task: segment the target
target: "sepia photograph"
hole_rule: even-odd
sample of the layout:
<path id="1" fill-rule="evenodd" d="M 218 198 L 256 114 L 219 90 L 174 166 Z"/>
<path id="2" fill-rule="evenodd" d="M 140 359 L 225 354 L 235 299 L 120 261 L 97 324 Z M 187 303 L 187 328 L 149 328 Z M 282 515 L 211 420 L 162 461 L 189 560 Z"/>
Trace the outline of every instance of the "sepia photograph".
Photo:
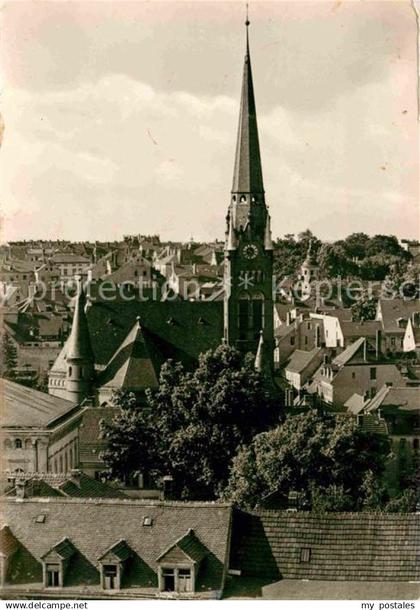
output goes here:
<path id="1" fill-rule="evenodd" d="M 178 602 L 212 606 L 223 600 L 237 610 L 246 602 L 253 607 L 275 600 L 286 610 L 346 607 L 362 610 L 415 610 L 420 591 L 420 215 L 419 211 L 420 3 L 414 0 L 74 0 L 2 0 L 0 16 L 1 107 L 0 132 L 0 601 L 1 609 L 53 610 L 95 610 L 113 603 L 126 610 Z"/>

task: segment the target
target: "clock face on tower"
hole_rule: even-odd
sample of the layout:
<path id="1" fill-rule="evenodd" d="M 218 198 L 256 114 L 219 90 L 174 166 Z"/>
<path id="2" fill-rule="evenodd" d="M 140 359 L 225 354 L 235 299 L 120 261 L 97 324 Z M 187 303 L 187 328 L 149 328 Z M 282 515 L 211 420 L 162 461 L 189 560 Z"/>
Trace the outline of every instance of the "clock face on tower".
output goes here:
<path id="1" fill-rule="evenodd" d="M 254 244 L 247 244 L 243 249 L 243 254 L 247 259 L 251 260 L 256 258 L 258 254 L 258 247 Z"/>

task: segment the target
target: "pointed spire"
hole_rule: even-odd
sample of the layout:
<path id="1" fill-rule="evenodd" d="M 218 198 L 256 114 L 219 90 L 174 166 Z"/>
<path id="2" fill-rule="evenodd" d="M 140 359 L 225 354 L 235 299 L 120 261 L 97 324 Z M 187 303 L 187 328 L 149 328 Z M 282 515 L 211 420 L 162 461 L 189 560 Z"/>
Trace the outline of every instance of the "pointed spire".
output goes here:
<path id="1" fill-rule="evenodd" d="M 263 354 L 264 350 L 264 341 L 263 332 L 261 329 L 257 352 L 256 354 L 254 366 L 256 371 L 262 372 L 264 364 L 263 360 L 264 358 Z"/>
<path id="2" fill-rule="evenodd" d="M 269 251 L 274 249 L 273 247 L 271 229 L 271 223 L 270 216 L 267 212 L 264 241 L 264 247 L 266 251 Z"/>
<path id="3" fill-rule="evenodd" d="M 246 29 L 246 52 L 244 64 L 239 122 L 232 191 L 234 193 L 264 193 L 260 152 L 256 112 L 251 65 L 248 30 L 249 28 L 248 8 L 247 6 Z"/>
<path id="4" fill-rule="evenodd" d="M 87 360 L 93 362 L 93 355 L 85 310 L 86 306 L 86 296 L 82 285 L 79 283 L 77 291 L 75 308 L 71 332 L 69 339 L 67 353 L 67 360 Z"/>

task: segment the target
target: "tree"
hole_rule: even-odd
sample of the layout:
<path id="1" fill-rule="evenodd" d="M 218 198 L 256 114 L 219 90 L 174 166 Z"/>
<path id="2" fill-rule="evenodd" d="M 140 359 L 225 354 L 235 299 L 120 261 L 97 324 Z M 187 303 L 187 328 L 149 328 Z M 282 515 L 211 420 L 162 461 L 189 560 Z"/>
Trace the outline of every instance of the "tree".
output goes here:
<path id="1" fill-rule="evenodd" d="M 352 315 L 354 321 L 370 320 L 374 320 L 376 316 L 377 306 L 377 300 L 371 297 L 364 291 L 357 300 L 351 307 Z"/>
<path id="2" fill-rule="evenodd" d="M 367 247 L 367 255 L 372 256 L 377 254 L 392 255 L 405 255 L 406 253 L 400 245 L 396 236 L 390 235 L 382 235 L 378 234 L 371 238 Z"/>
<path id="3" fill-rule="evenodd" d="M 271 396 L 263 376 L 254 369 L 253 357 L 243 357 L 236 349 L 223 345 L 200 356 L 198 368 L 192 373 L 185 372 L 181 364 L 168 361 L 162 368 L 157 390 L 147 392 L 147 404 L 141 407 L 133 396 L 119 396 L 120 414 L 110 423 L 104 425 L 104 435 L 108 442 L 108 448 L 103 457 L 115 477 L 147 470 L 156 478 L 170 473 L 174 480 L 174 491 L 179 498 L 215 499 L 226 485 L 232 460 L 240 446 L 249 444 L 257 433 L 267 429 L 279 422 L 279 405 Z"/>
<path id="4" fill-rule="evenodd" d="M 18 361 L 17 349 L 15 344 L 10 336 L 6 331 L 3 334 L 2 348 L 3 356 L 3 376 L 10 379 L 14 378 L 16 373 L 16 369 Z"/>
<path id="5" fill-rule="evenodd" d="M 353 233 L 344 240 L 343 244 L 345 251 L 349 257 L 354 258 L 363 259 L 366 255 L 366 251 L 370 242 L 370 239 L 368 235 L 364 233 Z"/>
<path id="6" fill-rule="evenodd" d="M 339 276 L 346 276 L 354 271 L 357 267 L 357 265 L 349 260 L 342 243 L 338 242 L 332 244 L 325 243 L 319 248 L 318 260 L 321 272 L 325 276 L 331 278 Z"/>
<path id="7" fill-rule="evenodd" d="M 230 480 L 223 496 L 243 507 L 254 508 L 264 496 L 274 491 L 286 494 L 292 490 L 305 494 L 310 503 L 315 503 L 319 510 L 326 497 L 330 497 L 329 510 L 357 510 L 363 503 L 364 495 L 363 484 L 369 470 L 376 478 L 382 474 L 389 449 L 389 441 L 383 437 L 370 434 L 360 428 L 352 418 L 322 415 L 313 410 L 306 413 L 288 417 L 280 426 L 256 436 L 250 445 L 241 449 L 233 462 Z"/>

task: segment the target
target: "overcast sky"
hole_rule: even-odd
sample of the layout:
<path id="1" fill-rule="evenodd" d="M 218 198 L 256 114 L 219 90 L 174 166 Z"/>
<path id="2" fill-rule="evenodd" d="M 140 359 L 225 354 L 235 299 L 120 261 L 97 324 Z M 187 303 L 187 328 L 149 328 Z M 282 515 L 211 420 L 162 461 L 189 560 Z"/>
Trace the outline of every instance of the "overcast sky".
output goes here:
<path id="1" fill-rule="evenodd" d="M 116 239 L 127 233 L 159 233 L 163 239 L 187 239 L 206 240 L 223 237 L 232 176 L 245 37 L 244 2 L 117 2 L 7 2 L 3 5 L 1 52 L 4 91 L 2 109 L 5 124 L 1 160 L 2 241 L 27 238 Z M 250 9 L 250 38 L 265 187 L 275 237 L 309 228 L 321 238 L 337 239 L 355 231 L 396 234 L 401 237 L 419 237 L 416 48 L 416 20 L 409 1 L 263 2 L 253 0 Z"/>

